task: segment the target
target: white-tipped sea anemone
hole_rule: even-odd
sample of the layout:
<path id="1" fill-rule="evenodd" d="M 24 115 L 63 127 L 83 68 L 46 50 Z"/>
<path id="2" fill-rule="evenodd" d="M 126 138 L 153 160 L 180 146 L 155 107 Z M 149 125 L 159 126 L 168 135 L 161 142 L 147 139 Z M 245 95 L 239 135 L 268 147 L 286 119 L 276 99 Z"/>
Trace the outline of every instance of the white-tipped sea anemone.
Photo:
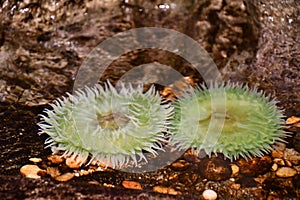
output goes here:
<path id="1" fill-rule="evenodd" d="M 45 114 L 41 115 L 40 130 L 40 134 L 44 133 L 50 136 L 45 142 L 52 150 L 55 153 L 62 151 L 65 156 L 72 156 L 83 163 L 88 160 L 93 161 L 101 161 L 112 167 L 121 166 L 126 163 L 131 159 L 137 164 L 137 158 L 146 160 L 143 151 L 156 155 L 158 150 L 162 150 L 162 143 L 166 142 L 164 135 L 168 130 L 170 125 L 168 121 L 172 115 L 172 107 L 161 99 L 161 98 L 152 86 L 147 92 L 143 93 L 143 87 L 140 85 L 136 87 L 121 85 L 121 89 L 118 92 L 109 82 L 103 87 L 97 84 L 95 87 L 77 91 L 74 95 L 68 94 L 68 98 L 64 97 L 55 101 L 51 110 L 45 110 Z"/>
<path id="2" fill-rule="evenodd" d="M 174 103 L 174 118 L 172 123 L 174 127 L 173 133 L 170 137 L 171 144 L 175 145 L 179 149 L 186 149 L 190 148 L 199 154 L 200 150 L 204 150 L 209 156 L 212 153 L 223 153 L 225 157 L 231 159 L 236 159 L 240 156 L 247 159 L 256 156 L 261 157 L 264 153 L 268 153 L 272 148 L 272 144 L 278 141 L 284 142 L 283 138 L 288 135 L 282 128 L 284 121 L 282 111 L 276 107 L 276 100 L 271 100 L 270 96 L 266 96 L 263 92 L 260 92 L 256 89 L 249 89 L 248 86 L 243 86 L 236 84 L 229 83 L 225 85 L 214 85 L 208 88 L 203 86 L 192 88 Z"/>

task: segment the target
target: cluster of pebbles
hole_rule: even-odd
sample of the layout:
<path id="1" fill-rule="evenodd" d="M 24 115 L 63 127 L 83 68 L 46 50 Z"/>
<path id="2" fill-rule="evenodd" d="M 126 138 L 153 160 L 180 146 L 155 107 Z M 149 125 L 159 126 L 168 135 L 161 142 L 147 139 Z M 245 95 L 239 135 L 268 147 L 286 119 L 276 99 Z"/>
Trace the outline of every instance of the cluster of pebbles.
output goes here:
<path id="1" fill-rule="evenodd" d="M 261 188 L 267 179 L 273 178 L 286 179 L 292 178 L 300 174 L 300 153 L 293 148 L 288 148 L 286 144 L 282 143 L 277 143 L 271 153 L 260 158 L 254 158 L 249 160 L 241 159 L 232 162 L 223 159 L 222 155 L 201 158 L 197 156 L 189 150 L 180 158 L 169 166 L 167 168 L 173 172 L 168 175 L 168 179 L 175 181 L 183 174 L 188 174 L 186 185 L 190 182 L 192 187 L 200 181 L 203 182 L 202 186 L 195 189 L 201 193 L 204 199 L 218 199 L 218 192 L 216 188 L 210 187 L 208 183 L 213 182 L 229 182 L 229 188 L 233 190 L 238 190 L 245 187 L 246 177 L 251 177 L 254 183 Z M 33 178 L 37 179 L 48 176 L 60 182 L 65 182 L 71 180 L 72 178 L 87 175 L 96 172 L 102 172 L 106 171 L 113 172 L 112 168 L 106 168 L 103 164 L 84 166 L 81 167 L 78 162 L 70 157 L 65 158 L 58 155 L 50 155 L 44 161 L 40 158 L 30 158 L 31 164 L 27 164 L 20 169 L 21 174 L 28 178 Z M 181 191 L 175 187 L 167 187 L 162 184 L 153 186 L 152 191 L 157 193 L 173 195 L 182 195 Z M 143 185 L 140 180 L 130 179 L 121 180 L 120 187 L 127 189 L 139 190 L 143 190 Z M 292 117 L 287 120 L 287 124 L 294 126 L 299 126 L 300 118 Z M 104 183 L 103 186 L 112 188 L 120 186 L 113 183 Z M 91 181 L 90 184 L 101 184 L 96 181 Z"/>

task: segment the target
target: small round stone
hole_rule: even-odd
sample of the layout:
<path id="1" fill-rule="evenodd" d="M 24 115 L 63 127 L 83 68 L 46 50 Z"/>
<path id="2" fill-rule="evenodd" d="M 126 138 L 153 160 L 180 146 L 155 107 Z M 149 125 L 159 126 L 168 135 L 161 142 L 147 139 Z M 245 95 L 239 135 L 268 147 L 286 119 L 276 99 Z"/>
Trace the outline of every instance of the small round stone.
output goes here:
<path id="1" fill-rule="evenodd" d="M 202 194 L 202 195 L 205 200 L 216 200 L 217 198 L 217 194 L 214 190 L 209 189 L 205 190 Z"/>

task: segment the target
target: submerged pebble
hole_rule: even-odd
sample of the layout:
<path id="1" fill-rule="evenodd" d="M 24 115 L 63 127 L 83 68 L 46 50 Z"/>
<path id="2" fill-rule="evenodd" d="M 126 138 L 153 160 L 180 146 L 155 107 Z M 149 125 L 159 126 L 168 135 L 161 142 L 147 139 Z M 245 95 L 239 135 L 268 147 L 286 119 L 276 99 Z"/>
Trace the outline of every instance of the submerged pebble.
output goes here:
<path id="1" fill-rule="evenodd" d="M 41 169 L 36 165 L 24 165 L 22 168 L 21 166 L 20 173 L 27 178 L 29 178 L 38 179 L 42 177 L 38 174 L 45 172 L 46 171 Z"/>
<path id="2" fill-rule="evenodd" d="M 206 200 L 213 200 L 217 199 L 217 194 L 214 190 L 209 189 L 205 190 L 202 194 L 203 198 Z"/>
<path id="3" fill-rule="evenodd" d="M 276 175 L 279 177 L 283 178 L 287 178 L 295 176 L 297 173 L 298 172 L 294 169 L 289 167 L 283 167 L 279 168 L 276 172 Z"/>
<path id="4" fill-rule="evenodd" d="M 124 188 L 138 190 L 142 190 L 142 188 L 141 184 L 135 181 L 124 180 L 122 183 L 122 185 Z"/>
<path id="5" fill-rule="evenodd" d="M 231 167 L 230 166 L 228 162 L 221 158 L 217 157 L 213 157 L 210 159 L 204 159 L 201 161 L 199 166 L 200 174 L 202 174 L 206 179 L 216 181 L 226 180 L 229 179 L 232 173 Z"/>
<path id="6" fill-rule="evenodd" d="M 64 182 L 68 181 L 74 177 L 75 175 L 72 173 L 68 172 L 59 176 L 55 177 L 55 180 L 62 182 Z"/>

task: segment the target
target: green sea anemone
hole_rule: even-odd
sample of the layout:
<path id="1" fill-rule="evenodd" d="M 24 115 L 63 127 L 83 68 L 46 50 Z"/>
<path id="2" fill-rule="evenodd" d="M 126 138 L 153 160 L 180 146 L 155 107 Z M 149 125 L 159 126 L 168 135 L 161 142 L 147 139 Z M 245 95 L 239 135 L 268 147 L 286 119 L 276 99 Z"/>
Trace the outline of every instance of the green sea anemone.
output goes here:
<path id="1" fill-rule="evenodd" d="M 166 142 L 164 135 L 168 130 L 170 125 L 168 121 L 172 115 L 172 107 L 162 99 L 152 86 L 145 94 L 142 85 L 135 87 L 131 85 L 127 87 L 121 83 L 121 88 L 118 92 L 109 82 L 103 87 L 97 84 L 95 87 L 77 91 L 74 95 L 68 94 L 68 98 L 58 99 L 52 106 L 53 110 L 45 110 L 45 114 L 41 115 L 40 130 L 40 134 L 44 133 L 50 136 L 45 143 L 56 153 L 63 150 L 65 156 L 71 156 L 75 159 L 79 159 L 81 164 L 86 162 L 87 160 L 104 162 L 108 166 L 117 167 L 121 167 L 131 159 L 137 164 L 137 158 L 146 160 L 143 151 L 156 155 L 158 150 L 162 150 L 162 144 Z"/>
<path id="2" fill-rule="evenodd" d="M 208 88 L 203 86 L 192 88 L 174 103 L 174 118 L 172 122 L 174 128 L 173 133 L 170 137 L 170 142 L 179 149 L 186 149 L 190 148 L 199 154 L 202 149 L 210 156 L 213 153 L 223 153 L 225 157 L 231 159 L 236 159 L 240 156 L 247 159 L 253 156 L 260 156 L 272 150 L 272 144 L 278 141 L 284 142 L 283 138 L 288 134 L 282 129 L 283 119 L 282 111 L 276 107 L 276 101 L 271 99 L 262 92 L 255 89 L 249 89 L 248 86 L 242 86 L 237 84 L 229 83 L 220 85 L 215 84 Z"/>

